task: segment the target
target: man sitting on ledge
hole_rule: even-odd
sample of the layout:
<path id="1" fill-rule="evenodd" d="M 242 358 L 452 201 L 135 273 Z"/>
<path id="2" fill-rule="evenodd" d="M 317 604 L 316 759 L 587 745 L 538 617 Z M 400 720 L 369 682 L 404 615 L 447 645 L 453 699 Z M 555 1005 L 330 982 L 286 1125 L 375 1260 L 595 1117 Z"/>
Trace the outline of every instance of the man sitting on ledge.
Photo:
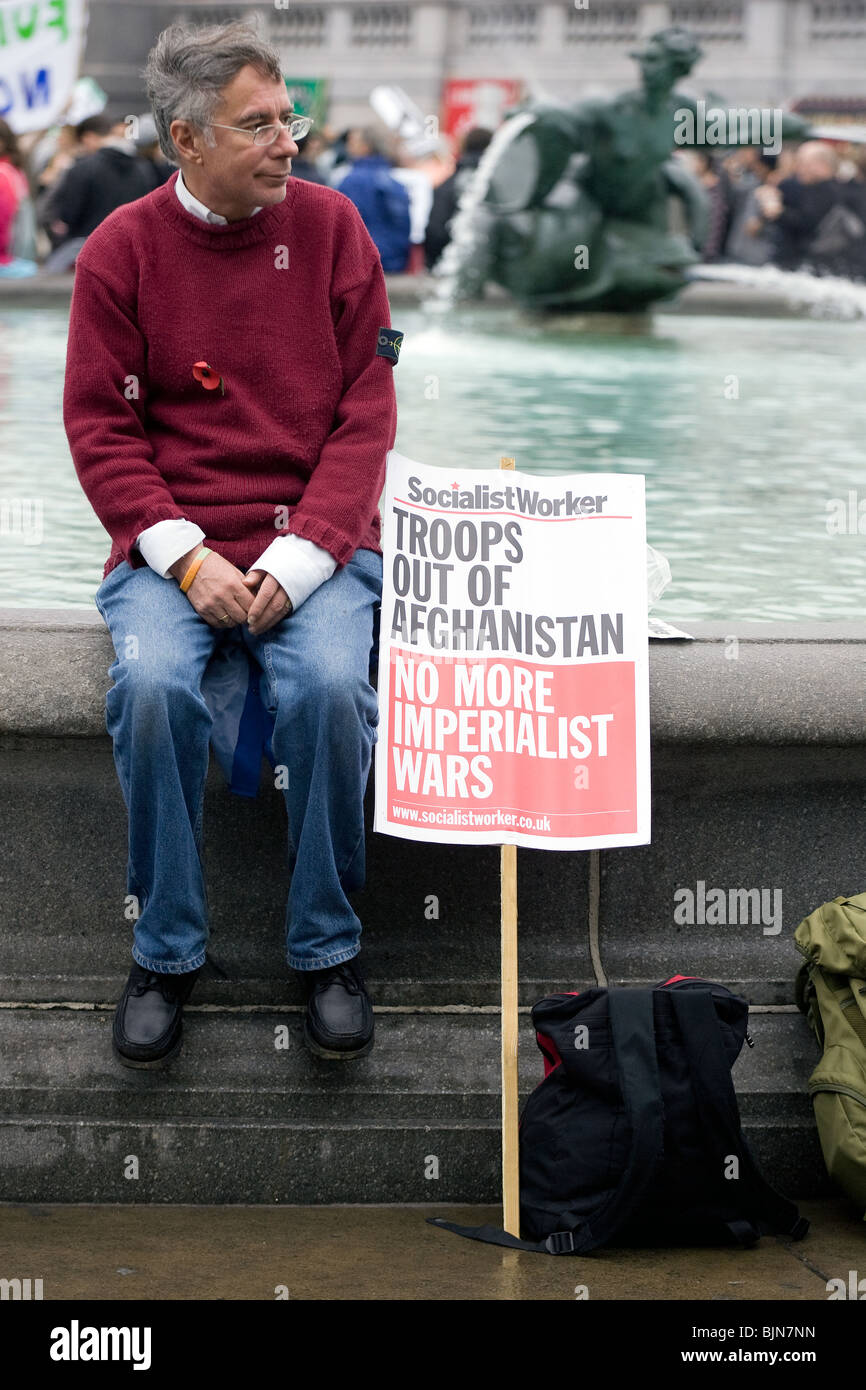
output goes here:
<path id="1" fill-rule="evenodd" d="M 382 589 L 379 500 L 397 424 L 392 360 L 376 347 L 390 319 L 381 261 L 354 205 L 334 189 L 291 178 L 291 159 L 308 122 L 294 118 L 276 51 L 245 24 L 194 28 L 173 24 L 160 35 L 144 70 L 162 153 L 181 168 L 162 187 L 111 214 L 90 237 L 78 258 L 70 316 L 63 414 L 77 477 L 113 544 L 95 600 L 115 645 L 105 716 L 129 819 L 128 892 L 138 899 L 130 977 L 114 1017 L 113 1046 L 126 1066 L 163 1067 L 181 1046 L 182 1010 L 205 959 L 209 925 L 202 862 L 202 815 L 212 719 L 200 689 L 205 668 L 223 634 L 236 629 L 261 669 L 262 697 L 275 720 L 271 744 L 275 765 L 285 767 L 291 879 L 286 921 L 288 962 L 306 985 L 305 1039 L 318 1056 L 360 1056 L 373 1046 L 373 1014 L 358 964 L 361 924 L 345 896 L 365 879 L 363 800 L 378 721 L 377 695 L 368 678 L 375 616 Z"/>

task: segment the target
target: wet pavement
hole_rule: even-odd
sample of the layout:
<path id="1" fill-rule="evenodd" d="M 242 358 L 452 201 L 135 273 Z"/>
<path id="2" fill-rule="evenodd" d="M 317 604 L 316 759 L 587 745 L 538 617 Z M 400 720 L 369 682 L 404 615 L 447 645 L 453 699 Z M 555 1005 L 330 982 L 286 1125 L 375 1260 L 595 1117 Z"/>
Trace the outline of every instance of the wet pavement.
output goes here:
<path id="1" fill-rule="evenodd" d="M 346 1207 L 0 1205 L 0 1279 L 42 1279 L 43 1300 L 271 1300 L 282 1298 L 312 1300 L 709 1300 L 828 1301 L 828 1280 L 841 1277 L 848 1286 L 852 1270 L 866 1280 L 866 1226 L 844 1201 L 800 1201 L 800 1211 L 813 1223 L 807 1239 L 794 1244 L 766 1236 L 754 1249 L 607 1250 L 589 1257 L 557 1258 L 481 1245 L 427 1225 L 425 1216 L 440 1216 L 467 1224 L 500 1224 L 501 1210 L 489 1207 Z"/>

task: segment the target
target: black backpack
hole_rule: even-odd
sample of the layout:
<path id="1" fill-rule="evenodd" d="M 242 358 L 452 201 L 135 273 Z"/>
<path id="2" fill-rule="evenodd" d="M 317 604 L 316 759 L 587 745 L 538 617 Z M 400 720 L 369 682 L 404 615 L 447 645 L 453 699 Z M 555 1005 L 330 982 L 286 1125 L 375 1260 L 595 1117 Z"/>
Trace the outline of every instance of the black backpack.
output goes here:
<path id="1" fill-rule="evenodd" d="M 488 1225 L 470 1229 L 433 1217 L 431 1223 L 467 1237 L 513 1248 L 556 1254 L 584 1254 L 611 1243 L 635 1245 L 754 1244 L 762 1234 L 775 1233 L 801 1240 L 810 1225 L 763 1177 L 742 1133 L 730 1070 L 747 1038 L 748 1002 L 720 985 L 692 977 L 675 976 L 654 988 L 593 988 L 584 993 L 551 995 L 533 1006 L 532 1019 L 545 1061 L 545 1078 L 525 1101 L 520 1124 L 520 1195 L 522 1240 Z"/>

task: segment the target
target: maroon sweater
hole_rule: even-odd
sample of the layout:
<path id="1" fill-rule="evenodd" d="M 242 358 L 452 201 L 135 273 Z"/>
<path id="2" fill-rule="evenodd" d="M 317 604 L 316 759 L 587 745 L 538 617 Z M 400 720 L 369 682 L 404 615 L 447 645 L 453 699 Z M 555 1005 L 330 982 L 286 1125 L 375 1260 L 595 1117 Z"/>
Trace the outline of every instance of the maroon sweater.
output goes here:
<path id="1" fill-rule="evenodd" d="M 302 536 L 327 549 L 342 566 L 360 546 L 381 553 L 378 503 L 384 483 L 386 454 L 395 441 L 396 411 L 392 364 L 376 352 L 379 327 L 391 326 L 384 278 L 377 249 L 350 199 L 328 187 L 290 177 L 284 201 L 227 225 L 205 223 L 183 208 L 174 189 L 176 174 L 155 191 L 112 212 L 88 238 L 77 260 L 69 326 L 63 416 L 73 462 L 82 487 L 113 543 L 103 575 L 125 559 L 135 569 L 146 563 L 134 544 L 141 531 L 160 520 L 185 517 L 203 527 L 206 545 L 246 570 L 281 530 Z M 202 360 L 223 380 L 225 391 L 205 389 L 192 370 Z"/>

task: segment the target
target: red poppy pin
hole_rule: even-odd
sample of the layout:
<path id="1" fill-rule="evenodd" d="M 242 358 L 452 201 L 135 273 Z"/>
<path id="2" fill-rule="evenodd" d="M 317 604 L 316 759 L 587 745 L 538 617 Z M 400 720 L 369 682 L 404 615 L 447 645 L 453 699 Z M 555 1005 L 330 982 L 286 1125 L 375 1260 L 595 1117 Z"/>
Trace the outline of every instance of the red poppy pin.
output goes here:
<path id="1" fill-rule="evenodd" d="M 218 388 L 225 394 L 224 380 L 211 368 L 207 362 L 201 361 L 194 364 L 193 371 L 194 378 L 200 382 L 206 390 L 214 390 Z"/>

